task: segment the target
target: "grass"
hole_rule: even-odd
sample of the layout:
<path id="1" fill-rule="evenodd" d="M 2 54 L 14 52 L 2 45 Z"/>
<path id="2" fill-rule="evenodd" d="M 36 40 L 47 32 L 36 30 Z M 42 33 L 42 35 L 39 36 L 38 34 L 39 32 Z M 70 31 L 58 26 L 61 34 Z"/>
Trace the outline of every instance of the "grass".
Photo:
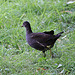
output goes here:
<path id="1" fill-rule="evenodd" d="M 66 5 L 67 1 L 68 0 L 51 0 L 53 1 L 47 0 L 1 0 L 0 3 L 0 75 L 75 75 L 75 45 L 74 47 L 75 43 L 75 3 Z M 30 21 L 33 32 L 42 32 L 52 30 L 54 30 L 56 35 L 59 32 L 63 31 L 65 32 L 60 39 L 59 41 L 58 39 L 55 45 L 52 49 L 52 51 L 57 58 L 54 58 L 52 59 L 51 60 L 49 51 L 46 52 L 46 58 L 43 58 L 43 54 L 39 51 L 32 48 L 27 44 L 25 37 L 25 28 L 21 28 L 22 23 L 27 20 L 27 21 Z"/>

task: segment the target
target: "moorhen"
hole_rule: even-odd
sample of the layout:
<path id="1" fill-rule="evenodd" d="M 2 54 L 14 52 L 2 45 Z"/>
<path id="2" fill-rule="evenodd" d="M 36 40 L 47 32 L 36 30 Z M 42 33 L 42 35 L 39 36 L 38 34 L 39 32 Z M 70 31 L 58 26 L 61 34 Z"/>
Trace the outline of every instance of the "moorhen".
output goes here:
<path id="1" fill-rule="evenodd" d="M 44 57 L 46 57 L 45 51 L 50 50 L 50 56 L 52 56 L 51 49 L 54 45 L 54 44 L 59 37 L 60 37 L 63 32 L 57 33 L 59 34 L 54 35 L 54 31 L 53 30 L 46 32 L 33 33 L 31 29 L 30 23 L 27 21 L 23 22 L 22 28 L 23 27 L 27 28 L 26 29 L 26 40 L 29 45 L 34 48 L 43 52 L 44 53 Z"/>

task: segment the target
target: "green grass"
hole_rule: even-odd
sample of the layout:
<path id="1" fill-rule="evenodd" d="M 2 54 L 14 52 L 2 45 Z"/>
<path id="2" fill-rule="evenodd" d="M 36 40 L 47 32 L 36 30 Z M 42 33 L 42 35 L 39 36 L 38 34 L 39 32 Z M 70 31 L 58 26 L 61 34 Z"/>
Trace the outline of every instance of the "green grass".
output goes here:
<path id="1" fill-rule="evenodd" d="M 0 3 L 0 75 L 60 75 L 75 75 L 75 3 L 67 5 L 67 0 L 31 0 L 1 0 Z M 31 25 L 33 32 L 42 32 L 52 30 L 54 30 L 56 35 L 58 33 L 62 31 L 64 31 L 65 32 L 60 39 L 60 41 L 57 40 L 56 44 L 55 45 L 52 49 L 52 51 L 56 57 L 56 58 L 51 59 L 50 56 L 50 52 L 48 51 L 46 51 L 46 58 L 43 58 L 43 53 L 30 47 L 27 43 L 25 37 L 25 28 L 21 28 L 21 26 L 24 21 L 28 21 L 32 24 Z M 58 66 L 61 64 L 61 65 L 59 68 Z M 65 12 L 65 11 L 69 11 L 69 12 Z M 71 10 L 72 13 L 70 13 Z M 63 72 L 62 73 L 62 74 L 59 73 Z"/>

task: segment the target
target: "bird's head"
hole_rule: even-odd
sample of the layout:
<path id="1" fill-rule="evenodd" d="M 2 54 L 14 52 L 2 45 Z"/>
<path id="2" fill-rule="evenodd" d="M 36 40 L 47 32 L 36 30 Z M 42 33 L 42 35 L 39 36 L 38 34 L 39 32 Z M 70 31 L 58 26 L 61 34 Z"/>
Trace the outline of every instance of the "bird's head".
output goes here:
<path id="1" fill-rule="evenodd" d="M 31 24 L 27 21 L 23 22 L 23 25 L 20 27 L 29 27 L 30 25 Z"/>

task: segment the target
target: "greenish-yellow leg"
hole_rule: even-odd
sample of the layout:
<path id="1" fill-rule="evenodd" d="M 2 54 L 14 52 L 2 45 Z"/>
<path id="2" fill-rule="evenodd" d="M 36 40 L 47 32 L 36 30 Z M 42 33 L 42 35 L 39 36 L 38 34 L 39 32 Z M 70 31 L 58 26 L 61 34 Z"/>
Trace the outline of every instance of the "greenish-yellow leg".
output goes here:
<path id="1" fill-rule="evenodd" d="M 44 55 L 45 58 L 46 56 L 45 51 L 43 51 Z"/>
<path id="2" fill-rule="evenodd" d="M 50 46 L 52 45 L 48 46 L 47 46 L 50 50 L 50 57 L 52 57 L 52 54 Z"/>
<path id="3" fill-rule="evenodd" d="M 52 57 L 51 47 L 50 50 L 50 57 Z"/>

